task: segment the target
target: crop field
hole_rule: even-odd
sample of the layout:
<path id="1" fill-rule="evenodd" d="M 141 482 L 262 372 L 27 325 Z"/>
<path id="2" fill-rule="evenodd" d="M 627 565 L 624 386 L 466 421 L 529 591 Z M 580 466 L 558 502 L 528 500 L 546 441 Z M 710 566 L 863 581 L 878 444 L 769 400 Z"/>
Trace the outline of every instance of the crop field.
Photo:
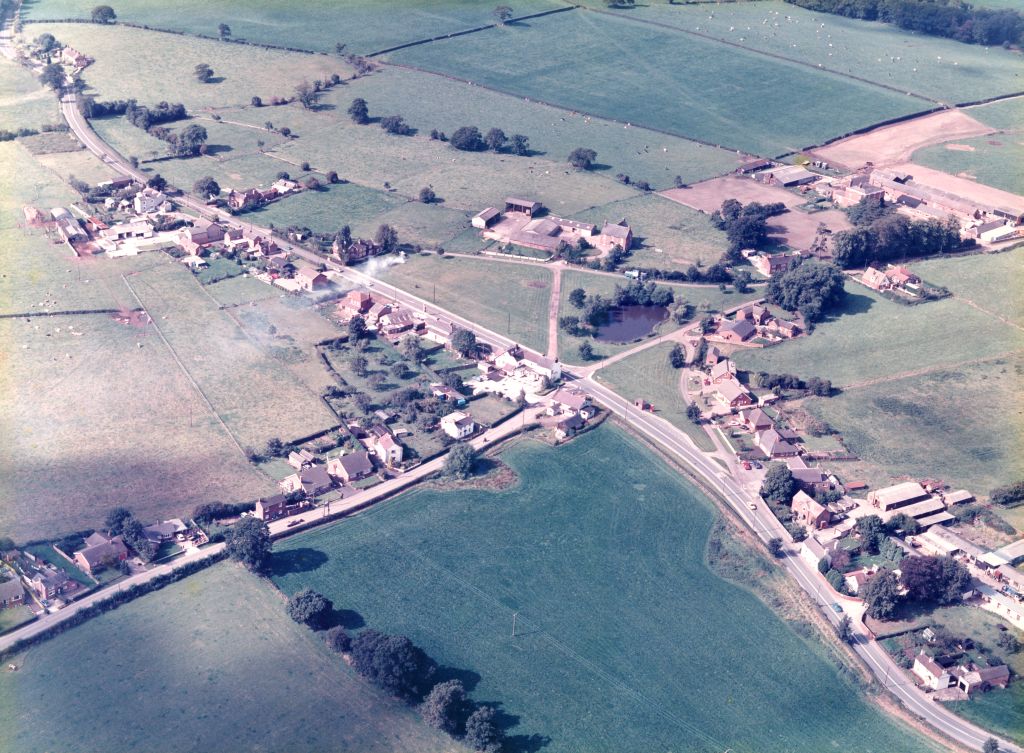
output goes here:
<path id="1" fill-rule="evenodd" d="M 848 282 L 846 301 L 842 314 L 818 325 L 811 336 L 764 349 L 741 349 L 732 355 L 739 368 L 750 370 L 797 374 L 803 377 L 817 376 L 830 379 L 838 387 L 849 387 L 885 379 L 915 375 L 923 371 L 951 369 L 965 363 L 994 358 L 1024 348 L 1024 338 L 1020 330 L 955 298 L 914 306 L 903 306 L 886 300 L 856 283 Z"/>
<path id="2" fill-rule="evenodd" d="M 36 129 L 45 124 L 60 123 L 60 118 L 56 95 L 50 89 L 44 89 L 33 74 L 14 62 L 3 56 L 0 60 L 0 129 L 15 130 L 22 127 Z"/>
<path id="3" fill-rule="evenodd" d="M 303 81 L 324 80 L 336 73 L 344 78 L 352 73 L 350 66 L 339 58 L 316 55 L 304 55 L 253 47 L 241 47 L 216 41 L 130 28 L 89 24 L 48 24 L 44 27 L 30 25 L 26 27 L 30 35 L 45 31 L 96 60 L 81 74 L 91 92 L 99 99 L 136 99 L 141 104 L 153 105 L 162 100 L 182 102 L 190 109 L 221 108 L 248 103 L 255 94 L 268 102 L 274 97 L 294 97 L 294 87 Z M 216 74 L 210 83 L 200 83 L 193 73 L 194 65 L 206 62 Z"/>
<path id="4" fill-rule="evenodd" d="M 370 627 L 408 635 L 442 665 L 470 674 L 473 699 L 497 703 L 513 724 L 508 731 L 513 750 L 667 750 L 760 752 L 923 750 L 924 743 L 864 703 L 812 646 L 804 642 L 750 592 L 713 575 L 704 562 L 705 543 L 715 515 L 704 498 L 629 436 L 607 425 L 557 449 L 527 441 L 501 456 L 518 474 L 521 483 L 508 490 L 416 491 L 341 523 L 290 539 L 276 548 L 272 577 L 286 594 L 307 585 L 332 597 L 340 608 L 355 610 Z M 694 676 L 705 677 L 700 693 L 693 693 Z M 517 614 L 516 636 L 509 635 L 513 612 Z"/>
<path id="5" fill-rule="evenodd" d="M 58 750 L 73 753 L 102 750 L 161 749 L 217 753 L 276 750 L 309 751 L 334 749 L 423 753 L 453 749 L 448 739 L 420 722 L 414 712 L 376 692 L 327 650 L 318 636 L 286 617 L 282 596 L 266 583 L 233 565 L 221 564 L 86 623 L 15 658 L 20 670 L 0 676 L 0 720 L 5 730 L 6 749 L 30 753 Z M 118 703 L 110 703 L 109 688 L 115 683 L 119 689 Z"/>
<path id="6" fill-rule="evenodd" d="M 0 529 L 19 540 L 96 526 L 111 506 L 128 503 L 143 521 L 186 513 L 196 504 L 213 500 L 244 501 L 272 490 L 271 485 L 250 466 L 206 408 L 153 332 L 118 323 L 107 315 L 0 320 L 0 351 L 11 354 L 0 377 L 0 409 L 8 439 L 0 448 Z"/>
<path id="7" fill-rule="evenodd" d="M 639 196 L 593 208 L 577 215 L 577 219 L 601 225 L 605 220 L 614 222 L 626 218 L 634 230 L 635 242 L 639 247 L 632 250 L 627 266 L 631 265 L 670 270 L 685 270 L 692 264 L 700 262 L 707 266 L 716 262 L 727 249 L 725 233 L 713 227 L 707 216 L 689 207 L 656 194 Z"/>
<path id="8" fill-rule="evenodd" d="M 1020 130 L 1024 121 L 1024 96 L 1020 96 L 966 109 L 967 114 L 991 127 L 1003 130 Z"/>
<path id="9" fill-rule="evenodd" d="M 957 299 L 969 304 L 983 308 L 992 314 L 1019 326 L 1024 326 L 1024 301 L 1019 293 L 1024 287 L 1024 248 L 1017 248 L 1003 253 L 932 260 L 915 263 L 913 269 L 929 283 L 945 287 L 950 290 Z"/>
<path id="10" fill-rule="evenodd" d="M 806 401 L 807 409 L 830 424 L 844 439 L 847 446 L 875 471 L 874 478 L 939 478 L 982 495 L 992 488 L 1024 476 L 1024 412 L 1018 398 L 1021 380 L 1024 375 L 1024 362 L 1019 355 L 985 363 L 969 365 L 847 390 L 837 396 Z"/>
<path id="11" fill-rule="evenodd" d="M 1024 67 L 1018 55 L 1000 48 L 964 44 L 953 40 L 905 32 L 891 25 L 844 18 L 833 14 L 813 12 L 781 2 L 749 2 L 715 6 L 713 10 L 704 5 L 687 7 L 648 3 L 627 15 L 667 24 L 743 47 L 785 57 L 812 66 L 850 75 L 948 103 L 965 102 L 1020 91 Z"/>
<path id="12" fill-rule="evenodd" d="M 542 352 L 546 350 L 548 314 L 552 278 L 550 270 L 540 267 L 464 258 L 429 256 L 416 256 L 401 264 L 391 265 L 378 275 L 384 283 L 396 286 L 495 332 L 510 337 L 525 346 Z"/>
<path id="13" fill-rule="evenodd" d="M 927 108 L 923 100 L 732 47 L 724 56 L 721 43 L 604 14 L 576 11 L 543 18 L 525 28 L 508 27 L 398 51 L 388 57 L 394 61 L 461 77 L 508 92 L 615 119 L 750 152 L 768 155 L 792 151 L 879 121 Z M 800 91 L 800 106 L 776 94 L 781 91 Z M 500 57 L 493 54 L 499 44 L 506 53 Z M 845 103 L 842 108 L 831 107 L 836 100 Z"/>
<path id="14" fill-rule="evenodd" d="M 253 342 L 240 327 L 205 294 L 202 288 L 179 263 L 168 261 L 127 279 L 154 322 L 147 330 L 154 340 L 158 339 L 151 327 L 158 327 L 193 379 L 198 383 L 218 414 L 242 447 L 261 447 L 272 436 L 287 441 L 331 427 L 335 422 L 314 391 L 296 381 L 286 367 L 270 351 Z"/>
<path id="15" fill-rule="evenodd" d="M 1024 161 L 1024 131 L 1016 133 L 999 134 L 967 139 L 958 139 L 954 142 L 930 147 L 915 152 L 912 159 L 914 163 L 975 180 L 980 183 L 1017 194 L 1024 194 L 1024 172 L 1019 167 Z"/>
<path id="16" fill-rule="evenodd" d="M 118 19 L 128 22 L 216 37 L 218 24 L 228 19 L 234 36 L 255 42 L 334 53 L 337 43 L 347 43 L 350 51 L 363 54 L 405 43 L 493 23 L 492 6 L 475 0 L 431 0 L 428 7 L 416 0 L 397 0 L 384 4 L 376 0 L 346 0 L 342 4 L 331 0 L 310 0 L 297 8 L 284 6 L 271 0 L 222 0 L 212 5 L 201 0 L 183 0 L 173 7 L 156 5 L 145 0 L 127 0 L 116 7 Z M 93 5 L 87 0 L 40 0 L 24 10 L 24 17 L 30 19 L 88 18 Z M 565 7 L 556 0 L 519 0 L 515 5 L 516 16 L 520 16 Z"/>

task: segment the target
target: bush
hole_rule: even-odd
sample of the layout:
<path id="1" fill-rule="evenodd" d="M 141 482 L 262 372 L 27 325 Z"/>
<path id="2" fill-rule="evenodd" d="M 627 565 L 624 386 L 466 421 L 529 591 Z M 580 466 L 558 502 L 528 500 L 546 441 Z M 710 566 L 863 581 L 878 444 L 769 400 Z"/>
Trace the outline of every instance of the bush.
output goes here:
<path id="1" fill-rule="evenodd" d="M 463 722 L 468 704 L 468 699 L 462 682 L 456 679 L 452 679 L 434 686 L 420 706 L 420 712 L 425 722 L 430 726 L 443 731 L 453 736 L 457 734 Z"/>
<path id="2" fill-rule="evenodd" d="M 456 130 L 450 138 L 451 145 L 455 148 L 464 151 L 484 151 L 487 146 L 478 128 L 474 126 L 463 126 Z"/>
<path id="3" fill-rule="evenodd" d="M 289 599 L 286 609 L 288 614 L 295 622 L 306 625 L 314 629 L 320 629 L 325 628 L 333 613 L 333 605 L 331 601 L 321 594 L 308 588 L 304 588 L 296 593 Z"/>
<path id="4" fill-rule="evenodd" d="M 343 653 L 350 651 L 352 638 L 342 626 L 334 626 L 327 630 L 324 636 L 325 642 L 329 649 L 336 653 Z"/>
<path id="5" fill-rule="evenodd" d="M 425 690 L 436 669 L 435 663 L 406 637 L 384 634 L 372 629 L 361 631 L 351 642 L 352 665 L 358 673 L 389 693 L 407 700 L 419 697 Z"/>

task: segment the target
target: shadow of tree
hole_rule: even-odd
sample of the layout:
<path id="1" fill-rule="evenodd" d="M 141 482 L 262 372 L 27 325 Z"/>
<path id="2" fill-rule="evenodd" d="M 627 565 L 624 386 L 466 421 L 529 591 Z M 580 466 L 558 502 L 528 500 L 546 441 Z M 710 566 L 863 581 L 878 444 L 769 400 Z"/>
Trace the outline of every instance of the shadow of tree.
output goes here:
<path id="1" fill-rule="evenodd" d="M 272 554 L 270 569 L 271 575 L 282 575 L 309 572 L 318 569 L 328 562 L 329 558 L 327 554 L 319 550 L 310 548 L 301 548 Z"/>

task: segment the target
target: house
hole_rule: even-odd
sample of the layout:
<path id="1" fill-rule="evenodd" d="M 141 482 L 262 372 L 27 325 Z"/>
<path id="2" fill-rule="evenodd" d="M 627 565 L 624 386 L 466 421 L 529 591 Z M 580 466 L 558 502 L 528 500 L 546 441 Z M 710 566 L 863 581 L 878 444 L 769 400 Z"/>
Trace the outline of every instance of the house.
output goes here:
<path id="1" fill-rule="evenodd" d="M 768 458 L 779 458 L 792 457 L 799 454 L 799 449 L 785 439 L 781 433 L 775 428 L 771 428 L 756 435 L 756 441 L 757 445 Z"/>
<path id="2" fill-rule="evenodd" d="M 287 252 L 282 252 L 266 258 L 266 270 L 273 275 L 286 276 L 295 269 L 290 256 Z"/>
<path id="3" fill-rule="evenodd" d="M 890 268 L 887 272 L 889 278 L 895 287 L 906 288 L 914 288 L 921 284 L 921 278 L 905 267 L 900 266 Z"/>
<path id="4" fill-rule="evenodd" d="M 15 607 L 24 604 L 25 598 L 24 589 L 19 579 L 15 577 L 9 580 L 0 582 L 0 609 Z"/>
<path id="5" fill-rule="evenodd" d="M 176 535 L 187 533 L 189 527 L 179 519 L 172 519 L 148 526 L 143 529 L 146 537 L 149 541 L 159 544 L 174 539 Z"/>
<path id="6" fill-rule="evenodd" d="M 423 337 L 428 340 L 439 344 L 443 346 L 449 346 L 454 332 L 455 326 L 452 322 L 442 319 L 436 318 L 431 318 L 426 321 L 424 331 Z"/>
<path id="7" fill-rule="evenodd" d="M 471 221 L 472 227 L 480 229 L 486 229 L 501 217 L 501 212 L 496 208 L 490 207 L 483 210 L 474 216 Z"/>
<path id="8" fill-rule="evenodd" d="M 794 517 L 800 524 L 812 529 L 819 530 L 827 528 L 831 521 L 831 514 L 828 509 L 823 506 L 802 490 L 797 492 L 792 501 L 792 510 Z"/>
<path id="9" fill-rule="evenodd" d="M 766 329 L 768 333 L 787 338 L 797 337 L 802 331 L 802 328 L 796 323 L 774 317 L 766 324 Z"/>
<path id="10" fill-rule="evenodd" d="M 287 463 L 298 471 L 315 463 L 315 455 L 306 449 L 301 449 L 298 451 L 291 451 L 288 456 Z"/>
<path id="11" fill-rule="evenodd" d="M 745 387 L 735 380 L 726 380 L 716 385 L 714 395 L 717 400 L 730 408 L 740 408 L 752 405 L 756 402 L 754 398 Z"/>
<path id="12" fill-rule="evenodd" d="M 717 335 L 728 342 L 743 342 L 749 339 L 756 333 L 756 329 L 751 321 L 744 319 L 732 321 L 724 321 L 719 324 Z"/>
<path id="13" fill-rule="evenodd" d="M 800 555 L 807 563 L 813 567 L 817 567 L 822 558 L 831 565 L 831 555 L 814 536 L 808 536 L 800 543 Z"/>
<path id="14" fill-rule="evenodd" d="M 891 285 L 891 281 L 886 273 L 874 267 L 869 266 L 862 275 L 860 280 L 863 284 L 872 289 L 878 291 L 888 289 Z"/>
<path id="15" fill-rule="evenodd" d="M 475 432 L 477 427 L 474 421 L 470 415 L 460 411 L 456 411 L 443 417 L 440 422 L 442 430 L 449 436 L 455 439 L 464 439 L 470 436 Z"/>
<path id="16" fill-rule="evenodd" d="M 264 194 L 256 188 L 250 188 L 242 191 L 230 190 L 226 199 L 229 207 L 236 211 L 243 211 L 258 207 L 264 204 L 266 200 Z"/>
<path id="17" fill-rule="evenodd" d="M 51 599 L 77 588 L 77 583 L 71 580 L 63 570 L 46 570 L 35 573 L 29 582 L 29 588 L 41 599 Z"/>
<path id="18" fill-rule="evenodd" d="M 199 246 L 204 246 L 224 240 L 226 233 L 224 227 L 214 222 L 202 219 L 196 219 L 192 227 L 185 228 L 180 231 L 179 236 L 182 240 L 186 240 Z M 240 231 L 238 231 L 236 236 L 240 237 Z"/>
<path id="19" fill-rule="evenodd" d="M 254 513 L 257 518 L 266 521 L 272 521 L 286 515 L 287 502 L 284 494 L 277 494 L 270 497 L 257 499 Z"/>
<path id="20" fill-rule="evenodd" d="M 160 191 L 146 186 L 133 197 L 133 205 L 134 211 L 138 214 L 147 214 L 156 212 L 167 199 L 166 195 Z"/>
<path id="21" fill-rule="evenodd" d="M 939 690 L 947 688 L 952 684 L 952 676 L 949 671 L 932 657 L 928 655 L 922 650 L 916 657 L 912 669 L 913 674 L 919 678 L 924 686 L 932 690 Z"/>
<path id="22" fill-rule="evenodd" d="M 594 414 L 590 396 L 580 389 L 561 387 L 548 397 L 548 415 L 564 414 L 573 415 L 579 414 L 584 420 L 589 420 Z"/>
<path id="23" fill-rule="evenodd" d="M 867 497 L 868 502 L 882 511 L 894 510 L 930 498 L 929 494 L 919 482 L 904 482 L 899 484 L 870 492 Z"/>
<path id="24" fill-rule="evenodd" d="M 349 317 L 365 314 L 373 304 L 373 300 L 369 293 L 355 290 L 350 290 L 337 305 L 338 310 Z"/>
<path id="25" fill-rule="evenodd" d="M 730 359 L 726 358 L 713 365 L 710 371 L 710 380 L 712 384 L 719 384 L 727 380 L 732 380 L 736 378 L 736 366 Z"/>
<path id="26" fill-rule="evenodd" d="M 508 373 L 512 373 L 518 366 L 522 351 L 516 345 L 515 347 L 504 350 L 495 355 L 492 360 L 495 367 Z"/>
<path id="27" fill-rule="evenodd" d="M 326 275 L 314 268 L 310 267 L 303 267 L 297 271 L 295 278 L 299 288 L 308 292 L 319 290 L 329 286 L 330 282 Z"/>
<path id="28" fill-rule="evenodd" d="M 408 310 L 397 308 L 393 308 L 388 312 L 380 317 L 380 327 L 384 334 L 390 336 L 394 336 L 413 329 L 416 325 L 416 321 Z"/>
<path id="29" fill-rule="evenodd" d="M 400 444 L 386 427 L 379 425 L 374 425 L 368 429 L 371 441 L 370 446 L 377 457 L 384 466 L 391 468 L 401 463 L 404 455 L 404 447 Z"/>
<path id="30" fill-rule="evenodd" d="M 92 58 L 89 57 L 69 46 L 65 46 L 60 53 L 60 59 L 62 63 L 77 68 L 84 67 L 92 62 Z"/>
<path id="31" fill-rule="evenodd" d="M 556 424 L 555 434 L 558 439 L 565 439 L 573 436 L 585 427 L 585 422 L 579 414 L 573 413 Z"/>
<path id="32" fill-rule="evenodd" d="M 373 473 L 373 464 L 367 451 L 360 450 L 341 456 L 328 459 L 327 470 L 330 475 L 340 479 L 346 483 L 366 477 Z"/>
<path id="33" fill-rule="evenodd" d="M 543 206 L 540 202 L 512 197 L 508 197 L 505 201 L 505 212 L 512 212 L 526 214 L 531 217 L 533 217 L 543 210 Z"/>
<path id="34" fill-rule="evenodd" d="M 551 359 L 541 355 L 535 355 L 528 353 L 524 353 L 521 359 L 521 365 L 538 375 L 547 379 L 551 382 L 558 382 L 561 378 L 561 364 L 555 359 Z"/>
<path id="35" fill-rule="evenodd" d="M 746 320 L 752 322 L 755 326 L 764 326 L 774 318 L 768 308 L 757 304 L 745 306 L 737 310 L 734 317 L 735 321 Z"/>
<path id="36" fill-rule="evenodd" d="M 800 489 L 809 493 L 814 493 L 831 489 L 832 485 L 825 473 L 819 468 L 791 468 L 792 477 Z"/>
<path id="37" fill-rule="evenodd" d="M 876 569 L 869 569 L 862 568 L 844 574 L 844 581 L 850 594 L 858 594 L 865 585 L 877 571 Z"/>
<path id="38" fill-rule="evenodd" d="M 764 276 L 769 277 L 786 271 L 792 266 L 794 262 L 803 256 L 799 251 L 791 251 L 789 252 L 767 253 L 755 253 L 747 256 L 748 261 Z"/>
<path id="39" fill-rule="evenodd" d="M 372 328 L 376 328 L 383 316 L 391 311 L 391 305 L 380 302 L 375 302 L 369 308 L 364 318 L 367 325 Z"/>
<path id="40" fill-rule="evenodd" d="M 98 532 L 95 532 L 85 539 L 85 547 L 74 553 L 73 560 L 78 567 L 90 575 L 106 567 L 115 565 L 120 562 L 125 561 L 128 557 L 128 550 L 121 536 L 109 538 Z"/>
<path id="41" fill-rule="evenodd" d="M 757 433 L 774 427 L 774 421 L 761 408 L 756 408 L 751 410 L 743 412 L 741 417 L 746 428 L 753 433 Z"/>
<path id="42" fill-rule="evenodd" d="M 628 251 L 631 247 L 633 242 L 633 237 L 631 229 L 626 220 L 623 219 L 616 223 L 605 223 L 600 232 L 600 239 L 609 244 L 620 246 L 624 251 Z"/>
<path id="43" fill-rule="evenodd" d="M 315 496 L 327 491 L 333 487 L 333 483 L 324 466 L 311 466 L 282 480 L 279 485 L 285 494 L 289 494 L 301 491 L 309 496 Z"/>

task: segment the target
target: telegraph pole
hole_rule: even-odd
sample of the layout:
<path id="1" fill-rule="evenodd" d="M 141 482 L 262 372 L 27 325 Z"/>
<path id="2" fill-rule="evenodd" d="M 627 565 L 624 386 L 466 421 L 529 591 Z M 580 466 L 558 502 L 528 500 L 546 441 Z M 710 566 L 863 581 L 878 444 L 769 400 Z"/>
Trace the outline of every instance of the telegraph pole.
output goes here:
<path id="1" fill-rule="evenodd" d="M 516 632 L 516 628 L 517 612 L 513 612 L 512 619 L 512 636 L 514 639 Z"/>

